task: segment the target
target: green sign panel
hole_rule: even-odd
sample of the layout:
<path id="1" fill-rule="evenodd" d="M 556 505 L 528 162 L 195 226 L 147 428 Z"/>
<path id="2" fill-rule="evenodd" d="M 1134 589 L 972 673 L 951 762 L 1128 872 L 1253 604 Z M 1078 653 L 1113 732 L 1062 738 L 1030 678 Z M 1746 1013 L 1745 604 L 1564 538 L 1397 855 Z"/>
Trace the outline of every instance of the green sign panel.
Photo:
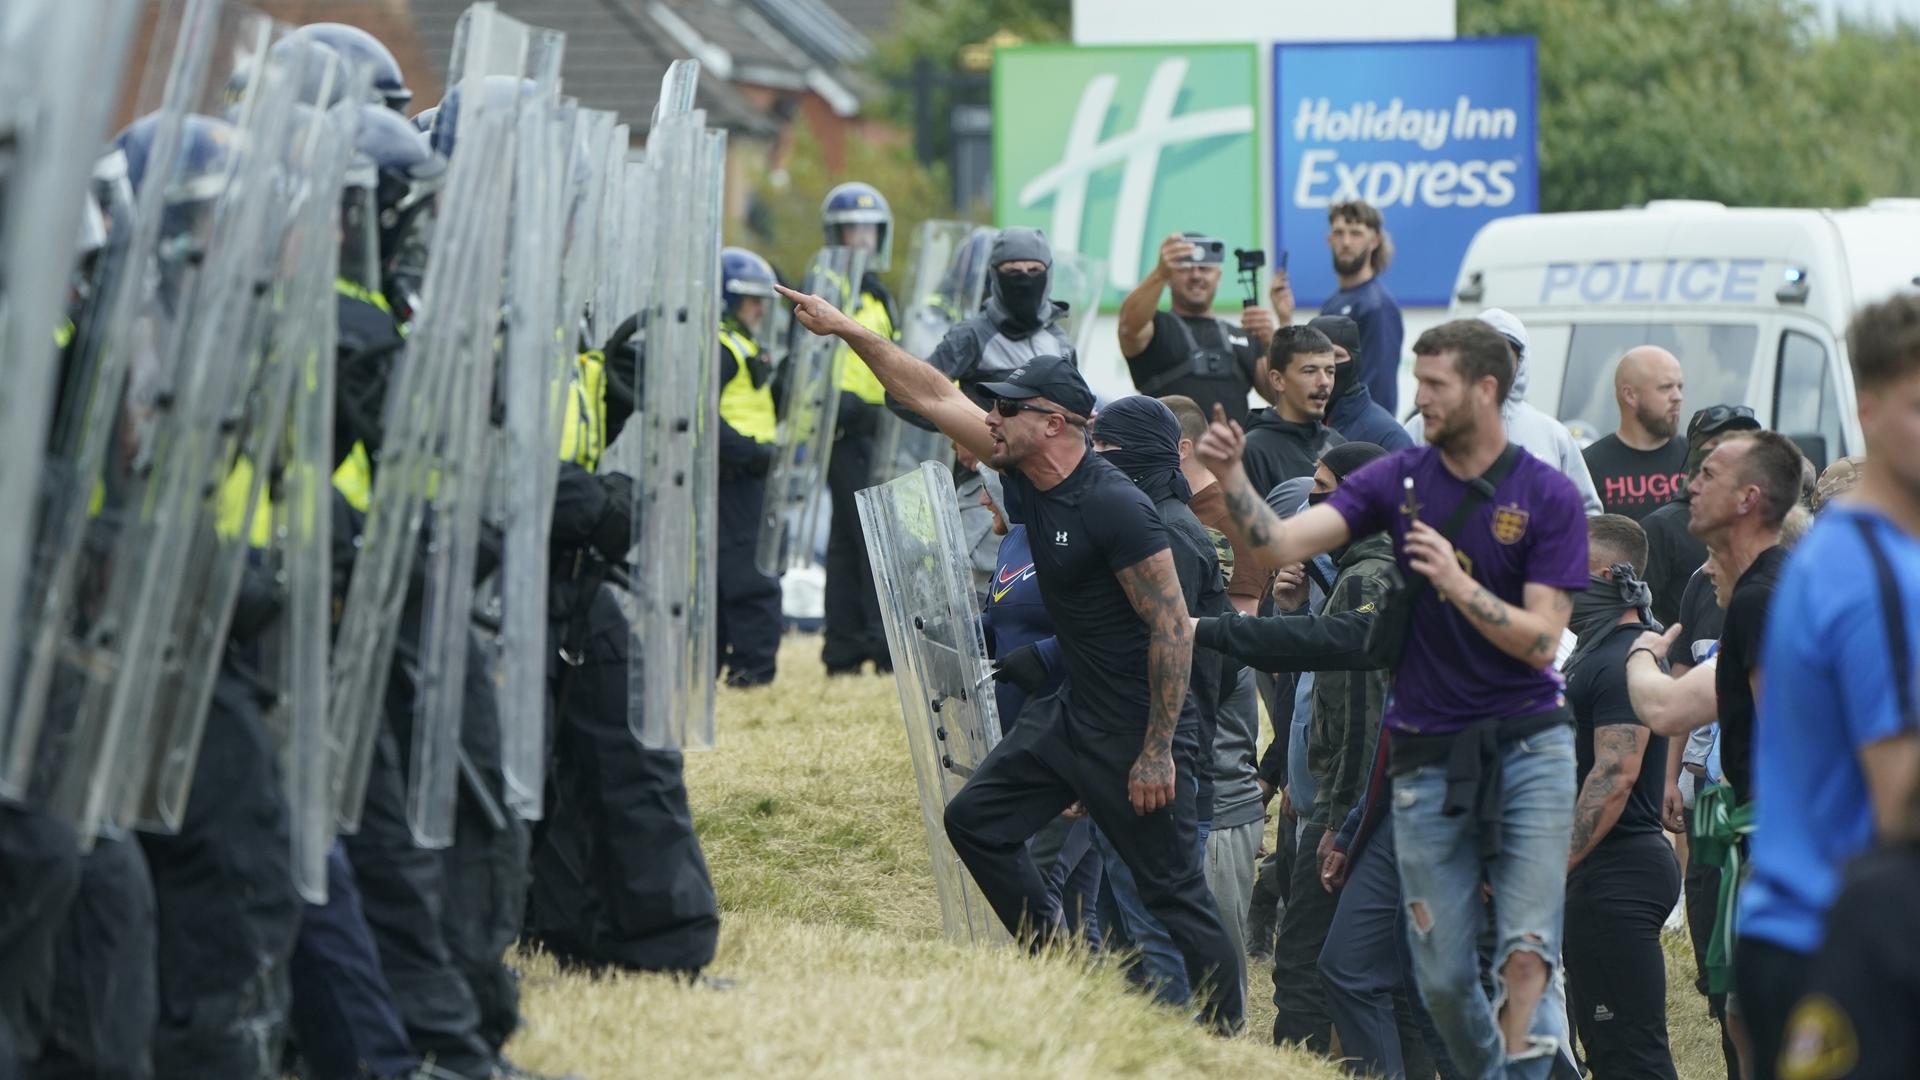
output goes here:
<path id="1" fill-rule="evenodd" d="M 1154 264 L 1161 240 L 1174 231 L 1197 231 L 1225 240 L 1229 249 L 1259 244 L 1258 62 L 1253 45 L 1204 45 L 1173 47 L 1082 47 L 1049 45 L 998 49 L 993 69 L 993 146 L 997 224 L 1041 227 L 1058 250 L 1072 250 L 1107 261 L 1109 275 L 1104 307 L 1111 310 Z M 1223 287 L 1222 302 L 1234 299 Z"/>

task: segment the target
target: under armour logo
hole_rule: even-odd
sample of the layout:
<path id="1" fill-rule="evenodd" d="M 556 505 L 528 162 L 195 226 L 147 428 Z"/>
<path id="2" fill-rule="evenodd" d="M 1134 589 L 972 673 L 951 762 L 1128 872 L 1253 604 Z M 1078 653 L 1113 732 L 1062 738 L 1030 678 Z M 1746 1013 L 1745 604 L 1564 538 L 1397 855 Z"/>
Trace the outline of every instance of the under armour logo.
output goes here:
<path id="1" fill-rule="evenodd" d="M 1054 201 L 1049 234 L 1056 250 L 1082 250 L 1080 236 L 1086 215 L 1087 192 L 1091 175 L 1124 162 L 1118 197 L 1110 227 L 1107 262 L 1110 284 L 1120 288 L 1132 288 L 1140 267 L 1146 221 L 1162 149 L 1216 137 L 1252 132 L 1255 112 L 1249 104 L 1174 115 L 1190 61 L 1175 56 L 1160 63 L 1148 81 L 1133 130 L 1101 138 L 1120 79 L 1105 73 L 1087 82 L 1059 162 L 1031 180 L 1018 194 L 1017 203 L 1028 208 L 1051 196 Z"/>
<path id="2" fill-rule="evenodd" d="M 1065 531 L 1058 531 L 1055 535 L 1055 542 L 1056 546 L 1066 546 L 1068 543 L 1068 533 Z"/>

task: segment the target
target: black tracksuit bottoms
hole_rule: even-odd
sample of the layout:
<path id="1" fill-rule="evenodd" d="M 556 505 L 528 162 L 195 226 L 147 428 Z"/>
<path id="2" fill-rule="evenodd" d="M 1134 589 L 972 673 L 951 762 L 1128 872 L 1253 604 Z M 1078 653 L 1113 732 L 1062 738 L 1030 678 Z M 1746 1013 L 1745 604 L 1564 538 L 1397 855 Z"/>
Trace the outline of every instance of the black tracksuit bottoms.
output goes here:
<path id="1" fill-rule="evenodd" d="M 1676 855 L 1663 837 L 1655 833 L 1608 837 L 1570 874 L 1566 887 L 1564 953 L 1571 1010 L 1594 1080 L 1676 1078 L 1667 1033 L 1665 959 L 1661 939 L 1663 925 L 1680 894 L 1681 877 Z"/>

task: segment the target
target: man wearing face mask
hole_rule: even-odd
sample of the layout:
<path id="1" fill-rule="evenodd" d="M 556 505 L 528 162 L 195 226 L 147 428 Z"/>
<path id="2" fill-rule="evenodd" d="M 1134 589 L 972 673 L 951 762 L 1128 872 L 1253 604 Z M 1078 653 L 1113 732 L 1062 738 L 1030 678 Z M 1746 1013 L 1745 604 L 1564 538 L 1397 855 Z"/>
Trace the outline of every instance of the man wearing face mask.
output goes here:
<path id="1" fill-rule="evenodd" d="M 981 309 L 952 326 L 926 361 L 951 379 L 975 402 L 987 408 L 991 397 L 980 390 L 981 383 L 1004 380 L 1039 355 L 1072 356 L 1071 342 L 1055 323 L 1068 312 L 1065 305 L 1049 299 L 1053 258 L 1048 240 L 1040 229 L 1012 227 L 1000 231 L 989 252 L 988 296 Z M 890 397 L 887 404 L 897 415 L 930 431 L 933 425 Z"/>
<path id="2" fill-rule="evenodd" d="M 1371 443 L 1391 452 L 1412 447 L 1413 442 L 1405 427 L 1395 421 L 1392 414 L 1373 399 L 1370 389 L 1362 377 L 1362 340 L 1359 325 L 1350 317 L 1342 315 L 1322 315 L 1309 320 L 1307 326 L 1326 335 L 1333 345 L 1335 365 L 1332 395 L 1327 406 L 1325 423 L 1349 441 Z"/>
<path id="3" fill-rule="evenodd" d="M 1654 629 L 1650 592 L 1638 574 L 1648 551 L 1645 531 L 1629 517 L 1605 513 L 1588 519 L 1590 587 L 1574 596 L 1570 626 L 1579 641 L 1566 666 L 1566 696 L 1576 722 L 1576 756 L 1579 784 L 1569 856 L 1564 951 L 1572 1015 L 1595 1077 L 1675 1077 L 1666 1024 L 1666 993 L 1662 927 L 1681 890 L 1681 872 L 1672 848 L 1663 837 L 1662 811 L 1667 740 L 1650 732 L 1635 711 L 1627 689 L 1626 655 L 1640 633 Z"/>
<path id="4" fill-rule="evenodd" d="M 1243 308 L 1239 327 L 1213 316 L 1212 311 L 1222 275 L 1223 245 L 1208 248 L 1194 242 L 1205 238 L 1193 232 L 1170 235 L 1161 246 L 1157 264 L 1123 301 L 1119 315 L 1119 340 L 1135 387 L 1147 396 L 1183 395 L 1195 399 L 1210 416 L 1215 403 L 1223 407 L 1231 418 L 1244 425 L 1248 417 L 1248 392 L 1255 385 L 1257 361 L 1275 332 L 1275 314 L 1256 305 Z M 1284 271 L 1274 271 L 1269 292 L 1277 310 L 1291 302 Z M 1171 293 L 1171 311 L 1156 311 L 1163 289 Z M 1282 313 L 1290 319 L 1290 305 Z"/>

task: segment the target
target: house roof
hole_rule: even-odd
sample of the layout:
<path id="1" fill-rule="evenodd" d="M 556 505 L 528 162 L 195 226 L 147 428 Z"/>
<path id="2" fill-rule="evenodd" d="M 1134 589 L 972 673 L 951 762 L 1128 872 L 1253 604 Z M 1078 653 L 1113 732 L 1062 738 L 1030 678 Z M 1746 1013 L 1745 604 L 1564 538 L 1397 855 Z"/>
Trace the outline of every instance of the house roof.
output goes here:
<path id="1" fill-rule="evenodd" d="M 616 111 L 637 137 L 645 134 L 667 65 L 688 54 L 644 10 L 641 0 L 497 0 L 500 12 L 528 23 L 567 34 L 563 70 L 563 93 L 578 99 L 583 107 Z M 770 134 L 774 123 L 704 63 L 697 105 L 708 112 L 709 123 L 736 133 Z M 437 73 L 444 80 L 459 17 L 471 0 L 411 0 L 418 36 Z"/>
<path id="2" fill-rule="evenodd" d="M 871 53 L 871 42 L 818 0 L 644 0 L 644 8 L 680 49 L 693 55 L 717 75 L 735 82 L 788 91 L 811 91 L 841 116 L 856 116 L 877 88 L 851 66 Z"/>

